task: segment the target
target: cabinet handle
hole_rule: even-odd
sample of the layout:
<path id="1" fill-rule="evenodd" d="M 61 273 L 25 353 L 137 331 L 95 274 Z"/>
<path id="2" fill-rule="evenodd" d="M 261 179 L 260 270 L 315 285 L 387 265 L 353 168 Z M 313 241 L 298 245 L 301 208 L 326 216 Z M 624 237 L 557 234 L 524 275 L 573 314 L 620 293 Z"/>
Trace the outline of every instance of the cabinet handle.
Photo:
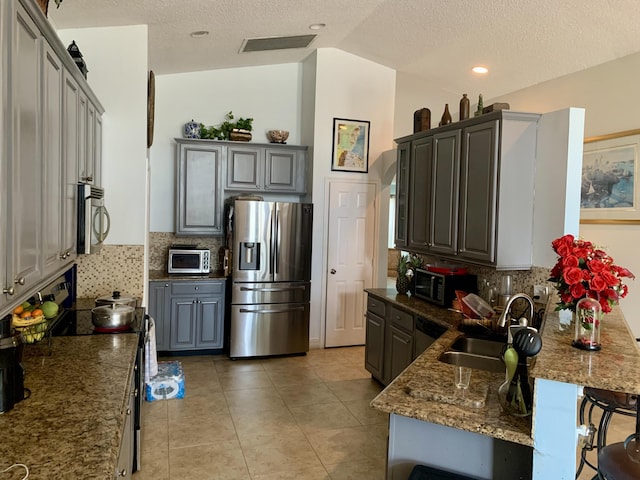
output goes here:
<path id="1" fill-rule="evenodd" d="M 167 283 L 166 282 L 165 287 L 169 287 L 169 284 Z"/>
<path id="2" fill-rule="evenodd" d="M 118 472 L 118 477 L 125 477 L 127 472 L 126 473 L 126 469 L 124 469 Z"/>
<path id="3" fill-rule="evenodd" d="M 3 288 L 3 294 L 14 295 L 15 291 L 13 287 L 8 287 L 10 288 Z"/>
<path id="4" fill-rule="evenodd" d="M 333 269 L 333 267 L 330 271 L 330 273 L 333 274 L 331 275 L 336 274 L 336 269 Z"/>
<path id="5" fill-rule="evenodd" d="M 197 292 L 199 289 L 199 287 L 197 286 L 195 287 L 194 287 Z"/>
<path id="6" fill-rule="evenodd" d="M 131 415 L 132 411 L 130 408 L 127 408 L 126 411 L 126 415 Z"/>
<path id="7" fill-rule="evenodd" d="M 24 285 L 25 283 L 25 277 L 20 277 L 14 281 L 15 284 Z"/>
<path id="8" fill-rule="evenodd" d="M 91 182 L 93 181 L 93 177 L 91 176 L 86 176 L 88 177 L 84 177 L 84 180 L 88 181 L 86 182 Z"/>
<path id="9" fill-rule="evenodd" d="M 138 388 L 135 388 L 133 394 L 134 397 L 138 397 Z"/>

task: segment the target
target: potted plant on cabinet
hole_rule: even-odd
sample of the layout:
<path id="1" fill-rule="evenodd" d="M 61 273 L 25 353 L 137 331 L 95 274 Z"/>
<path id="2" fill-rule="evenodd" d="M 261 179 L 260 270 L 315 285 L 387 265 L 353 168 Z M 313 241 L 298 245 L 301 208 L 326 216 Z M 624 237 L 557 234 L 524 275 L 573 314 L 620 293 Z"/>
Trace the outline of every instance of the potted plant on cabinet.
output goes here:
<path id="1" fill-rule="evenodd" d="M 229 140 L 238 141 L 250 141 L 252 137 L 252 126 L 253 118 L 244 118 L 240 117 L 236 119 L 231 111 L 225 115 L 225 119 L 218 127 L 212 126 L 207 128 L 204 124 L 200 124 L 200 138 L 205 139 Z"/>

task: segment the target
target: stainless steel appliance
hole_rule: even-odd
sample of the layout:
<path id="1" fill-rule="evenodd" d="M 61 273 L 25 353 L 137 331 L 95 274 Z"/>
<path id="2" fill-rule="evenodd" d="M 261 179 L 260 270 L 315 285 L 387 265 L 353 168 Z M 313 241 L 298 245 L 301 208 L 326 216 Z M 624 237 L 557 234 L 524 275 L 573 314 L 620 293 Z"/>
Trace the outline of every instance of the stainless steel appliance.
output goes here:
<path id="1" fill-rule="evenodd" d="M 461 290 L 470 293 L 477 293 L 477 276 L 464 273 L 439 273 L 418 268 L 415 273 L 415 295 L 416 297 L 441 306 L 447 307 L 451 307 L 453 299 L 456 297 L 455 290 Z"/>
<path id="2" fill-rule="evenodd" d="M 95 253 L 99 251 L 109 232 L 110 226 L 110 216 L 104 204 L 104 189 L 87 184 L 78 184 L 78 199 L 77 212 L 78 216 L 77 245 L 77 250 L 79 254 L 86 254 Z"/>
<path id="3" fill-rule="evenodd" d="M 306 353 L 309 348 L 309 313 L 311 262 L 311 249 L 313 204 L 275 202 L 235 199 L 230 207 L 231 254 L 232 262 L 231 276 L 232 280 L 230 330 L 230 358 Z"/>
<path id="4" fill-rule="evenodd" d="M 12 316 L 10 314 L 0 320 L 0 414 L 12 409 L 15 404 L 24 399 L 24 371 L 22 363 L 22 358 L 24 346 L 21 334 L 11 329 L 11 322 Z"/>
<path id="5" fill-rule="evenodd" d="M 211 253 L 209 249 L 199 249 L 194 245 L 174 245 L 169 249 L 168 260 L 168 273 L 173 274 L 207 274 L 211 272 Z"/>

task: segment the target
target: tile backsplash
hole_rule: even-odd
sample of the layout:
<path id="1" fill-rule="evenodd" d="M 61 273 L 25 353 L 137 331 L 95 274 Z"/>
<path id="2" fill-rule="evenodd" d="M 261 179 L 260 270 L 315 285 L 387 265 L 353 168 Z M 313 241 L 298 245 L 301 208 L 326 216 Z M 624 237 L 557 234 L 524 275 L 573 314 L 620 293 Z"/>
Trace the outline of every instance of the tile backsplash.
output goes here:
<path id="1" fill-rule="evenodd" d="M 219 249 L 224 243 L 224 237 L 179 237 L 170 232 L 149 232 L 149 269 L 153 271 L 166 271 L 167 268 L 168 254 L 169 247 L 173 244 L 195 244 L 202 248 L 207 248 L 211 250 L 213 264 L 217 266 Z"/>
<path id="2" fill-rule="evenodd" d="M 103 245 L 99 253 L 88 255 L 79 255 L 76 261 L 77 265 L 77 298 L 96 298 L 100 296 L 108 295 L 117 290 L 125 294 L 142 298 L 144 278 L 144 245 Z"/>

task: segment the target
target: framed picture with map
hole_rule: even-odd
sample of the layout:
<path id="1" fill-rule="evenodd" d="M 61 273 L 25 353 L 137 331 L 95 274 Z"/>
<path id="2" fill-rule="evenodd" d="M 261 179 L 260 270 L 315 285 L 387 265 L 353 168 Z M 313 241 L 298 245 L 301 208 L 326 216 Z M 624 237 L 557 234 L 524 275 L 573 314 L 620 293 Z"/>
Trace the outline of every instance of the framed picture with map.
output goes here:
<path id="1" fill-rule="evenodd" d="M 364 173 L 368 173 L 369 130 L 370 122 L 365 121 L 334 118 L 333 123 L 333 133 L 332 170 Z"/>
<path id="2" fill-rule="evenodd" d="M 584 142 L 581 187 L 581 212 L 580 219 L 581 223 L 619 224 L 632 223 L 640 223 L 640 187 L 636 174 L 639 170 L 638 162 L 640 142 L 640 129 L 587 138 Z"/>

